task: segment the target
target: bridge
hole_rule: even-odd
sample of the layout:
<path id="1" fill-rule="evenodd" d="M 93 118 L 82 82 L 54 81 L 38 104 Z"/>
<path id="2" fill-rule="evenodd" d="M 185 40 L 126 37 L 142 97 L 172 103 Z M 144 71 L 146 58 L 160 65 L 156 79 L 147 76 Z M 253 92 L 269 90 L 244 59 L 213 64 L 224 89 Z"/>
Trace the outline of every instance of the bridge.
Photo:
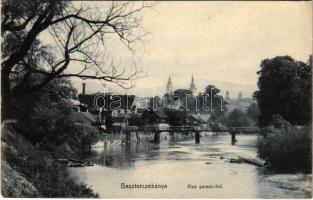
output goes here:
<path id="1" fill-rule="evenodd" d="M 160 132 L 179 133 L 195 133 L 195 143 L 200 143 L 200 133 L 203 132 L 216 132 L 214 133 L 223 132 L 227 132 L 231 134 L 232 138 L 232 143 L 236 143 L 236 134 L 243 133 L 260 133 L 260 128 L 256 127 L 230 127 L 214 128 L 203 126 L 170 126 L 160 125 L 157 125 L 153 126 L 126 126 L 121 128 L 120 130 L 124 132 L 126 135 L 126 140 L 129 141 L 130 139 L 130 133 L 132 132 L 136 132 L 136 133 L 140 132 L 145 133 L 154 133 L 154 138 L 153 142 L 158 143 L 160 142 Z"/>

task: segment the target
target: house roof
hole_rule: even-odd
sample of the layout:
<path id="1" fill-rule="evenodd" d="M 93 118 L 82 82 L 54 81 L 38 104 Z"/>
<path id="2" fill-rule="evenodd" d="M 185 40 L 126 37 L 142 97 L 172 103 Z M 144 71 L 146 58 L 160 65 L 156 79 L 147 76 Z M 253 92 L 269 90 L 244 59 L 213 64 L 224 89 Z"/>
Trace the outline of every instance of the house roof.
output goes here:
<path id="1" fill-rule="evenodd" d="M 74 111 L 73 116 L 74 121 L 79 122 L 97 122 L 98 120 L 97 121 L 97 116 L 92 114 L 88 112 L 75 112 Z"/>
<path id="2" fill-rule="evenodd" d="M 206 121 L 205 121 L 197 116 L 198 115 L 189 115 L 190 118 L 198 122 L 199 123 L 206 123 Z"/>
<path id="3" fill-rule="evenodd" d="M 211 115 L 209 114 L 193 114 L 192 116 L 199 120 L 201 120 L 203 122 L 208 122 L 208 121 L 211 117 Z"/>
<path id="4" fill-rule="evenodd" d="M 80 112 L 81 114 L 82 115 L 87 119 L 92 122 L 97 122 L 98 121 L 97 116 L 92 114 L 88 112 Z"/>
<path id="5" fill-rule="evenodd" d="M 80 105 L 80 101 L 74 99 L 70 99 L 71 103 L 76 106 Z"/>
<path id="6" fill-rule="evenodd" d="M 78 96 L 79 102 L 88 105 L 89 110 L 90 109 L 92 108 L 95 109 L 94 100 L 94 99 L 96 96 L 97 95 L 103 95 L 104 98 L 99 98 L 98 101 L 100 107 L 103 102 L 106 110 L 111 110 L 119 108 L 119 110 L 130 110 L 134 100 L 135 96 L 133 95 L 118 95 L 106 94 L 102 94 L 98 93 L 100 94 L 79 94 Z"/>

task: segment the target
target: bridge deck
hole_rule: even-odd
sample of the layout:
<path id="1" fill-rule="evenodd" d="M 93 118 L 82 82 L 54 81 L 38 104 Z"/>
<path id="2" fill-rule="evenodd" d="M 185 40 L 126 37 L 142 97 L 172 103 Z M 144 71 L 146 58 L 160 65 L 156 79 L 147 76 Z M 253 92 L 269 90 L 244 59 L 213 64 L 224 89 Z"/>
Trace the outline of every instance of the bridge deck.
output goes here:
<path id="1" fill-rule="evenodd" d="M 160 126 L 125 126 L 127 127 L 122 127 L 122 130 L 129 132 L 189 132 L 187 131 L 195 132 L 222 132 L 251 133 L 258 133 L 260 132 L 260 128 L 256 127 L 234 127 L 220 128 L 216 128 L 197 126 L 170 126 L 166 127 Z"/>

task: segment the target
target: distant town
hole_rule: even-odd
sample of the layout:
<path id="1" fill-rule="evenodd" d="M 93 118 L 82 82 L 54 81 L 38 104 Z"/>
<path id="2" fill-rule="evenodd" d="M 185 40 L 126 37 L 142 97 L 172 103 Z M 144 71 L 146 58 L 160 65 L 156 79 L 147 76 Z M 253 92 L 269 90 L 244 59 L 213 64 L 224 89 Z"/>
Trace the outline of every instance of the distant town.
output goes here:
<path id="1" fill-rule="evenodd" d="M 94 124 L 101 124 L 114 127 L 119 126 L 124 127 L 128 125 L 133 126 L 146 124 L 167 123 L 179 120 L 181 123 L 173 123 L 176 125 L 207 125 L 213 122 L 211 120 L 212 113 L 216 112 L 213 107 L 213 104 L 218 104 L 217 110 L 222 112 L 229 113 L 235 110 L 246 112 L 250 106 L 257 102 L 252 98 L 242 98 L 242 93 L 239 93 L 237 98 L 231 99 L 229 91 L 227 91 L 223 98 L 216 99 L 220 95 L 214 94 L 216 88 L 212 85 L 209 86 L 210 90 L 197 91 L 197 89 L 194 77 L 192 76 L 188 89 L 176 89 L 173 87 L 173 83 L 170 76 L 164 87 L 165 92 L 162 97 L 139 97 L 134 95 L 120 94 L 116 94 L 111 92 L 99 93 L 88 93 L 88 86 L 86 83 L 82 83 L 82 87 L 77 99 L 72 99 L 73 105 L 74 105 L 73 109 L 80 113 Z M 184 119 L 171 119 L 170 115 L 170 111 L 185 112 Z M 210 98 L 215 95 L 215 102 L 210 102 Z M 197 97 L 204 97 L 208 92 L 207 99 Z M 111 122 L 107 123 L 106 124 L 106 120 Z M 176 114 L 174 118 L 178 118 Z"/>

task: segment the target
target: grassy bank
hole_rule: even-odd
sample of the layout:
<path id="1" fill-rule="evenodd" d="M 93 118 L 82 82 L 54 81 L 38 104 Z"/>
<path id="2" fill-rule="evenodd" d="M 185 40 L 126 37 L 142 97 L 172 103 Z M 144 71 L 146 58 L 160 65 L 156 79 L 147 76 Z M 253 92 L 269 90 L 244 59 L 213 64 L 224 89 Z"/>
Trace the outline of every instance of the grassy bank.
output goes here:
<path id="1" fill-rule="evenodd" d="M 99 197 L 92 190 L 85 185 L 76 183 L 69 175 L 65 166 L 59 164 L 54 162 L 55 153 L 42 150 L 42 149 L 37 146 L 32 144 L 14 129 L 14 125 L 3 123 L 2 128 L 1 147 L 2 145 L 2 167 L 1 171 L 2 175 L 2 186 L 1 190 L 4 197 Z"/>

